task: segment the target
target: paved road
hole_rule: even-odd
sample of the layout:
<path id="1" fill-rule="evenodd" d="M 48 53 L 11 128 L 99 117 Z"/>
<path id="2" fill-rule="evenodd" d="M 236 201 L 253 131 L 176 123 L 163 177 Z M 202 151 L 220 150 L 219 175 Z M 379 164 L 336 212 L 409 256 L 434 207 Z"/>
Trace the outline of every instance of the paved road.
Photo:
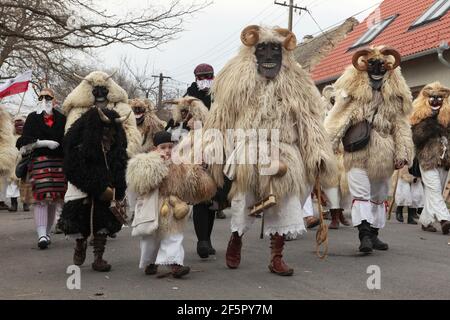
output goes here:
<path id="1" fill-rule="evenodd" d="M 194 270 L 187 278 L 179 280 L 168 278 L 157 279 L 153 276 L 146 276 L 137 268 L 139 253 L 138 241 L 130 237 L 130 229 L 124 229 L 115 240 L 110 240 L 105 257 L 113 266 L 113 271 L 107 274 L 94 272 L 90 268 L 93 253 L 89 252 L 86 265 L 81 268 L 81 290 L 68 290 L 66 286 L 66 267 L 71 264 L 73 243 L 60 235 L 54 235 L 51 248 L 43 251 L 37 249 L 32 217 L 30 213 L 14 213 L 0 212 L 0 299 L 433 299 L 450 299 L 450 238 L 439 233 L 433 234 L 423 232 L 417 227 L 390 221 L 382 234 L 382 239 L 389 243 L 392 248 L 387 252 L 377 252 L 369 256 L 360 256 L 357 252 L 357 232 L 352 228 L 343 228 L 337 231 L 330 230 L 330 253 L 328 258 L 322 261 L 315 257 L 314 248 L 315 232 L 309 232 L 296 241 L 287 243 L 286 260 L 295 270 L 295 276 L 284 278 L 270 274 L 267 268 L 269 257 L 269 239 L 259 240 L 259 225 L 245 236 L 241 268 L 237 270 L 228 270 L 223 262 L 229 234 L 229 219 L 216 221 L 214 239 L 217 257 L 204 261 L 197 257 L 195 250 L 196 243 L 192 223 L 188 226 L 185 242 L 186 262 Z M 381 290 L 368 290 L 366 283 L 368 278 L 367 269 L 370 265 L 379 265 L 381 272 Z"/>

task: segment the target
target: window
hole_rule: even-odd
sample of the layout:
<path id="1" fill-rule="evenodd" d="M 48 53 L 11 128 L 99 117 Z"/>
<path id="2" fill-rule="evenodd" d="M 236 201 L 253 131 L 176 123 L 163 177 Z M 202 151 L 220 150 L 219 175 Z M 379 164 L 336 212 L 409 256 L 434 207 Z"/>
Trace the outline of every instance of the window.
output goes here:
<path id="1" fill-rule="evenodd" d="M 411 25 L 410 29 L 414 28 L 439 19 L 444 15 L 445 15 L 450 8 L 450 0 L 437 0 L 430 8 Z"/>
<path id="2" fill-rule="evenodd" d="M 368 29 L 366 33 L 354 44 L 348 49 L 350 50 L 368 44 L 374 40 L 385 28 L 393 22 L 398 15 L 394 15 L 390 17 L 380 22 L 379 22 Z"/>

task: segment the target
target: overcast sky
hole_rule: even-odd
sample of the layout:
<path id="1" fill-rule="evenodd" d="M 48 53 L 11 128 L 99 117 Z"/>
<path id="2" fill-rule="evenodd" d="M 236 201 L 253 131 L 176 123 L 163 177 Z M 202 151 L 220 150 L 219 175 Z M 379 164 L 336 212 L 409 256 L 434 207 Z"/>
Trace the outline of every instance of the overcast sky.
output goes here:
<path id="1" fill-rule="evenodd" d="M 246 26 L 252 24 L 287 27 L 288 15 L 288 9 L 274 4 L 274 0 L 213 0 L 210 6 L 197 13 L 192 17 L 188 17 L 184 25 L 185 31 L 179 34 L 177 38 L 157 49 L 147 50 L 141 50 L 131 46 L 115 45 L 99 50 L 97 56 L 100 62 L 99 68 L 108 67 L 118 68 L 122 57 L 127 57 L 134 66 L 142 66 L 148 60 L 151 67 L 156 74 L 161 72 L 177 81 L 166 81 L 166 86 L 184 89 L 194 80 L 193 70 L 199 63 L 210 63 L 218 72 L 229 59 L 235 55 L 241 43 L 239 38 L 241 30 Z M 361 21 L 376 9 L 381 0 L 297 0 L 296 4 L 309 9 L 321 28 L 325 30 L 344 21 L 347 17 L 354 16 Z M 171 0 L 94 0 L 95 4 L 106 9 L 110 12 L 120 16 L 129 12 L 135 14 L 144 7 L 153 6 L 167 6 Z M 303 11 L 301 16 L 297 13 L 294 17 L 294 31 L 300 43 L 306 35 L 320 35 L 320 30 L 309 15 Z M 34 93 L 28 92 L 25 104 L 32 104 L 35 97 Z M 181 0 L 186 5 L 197 0 Z M 19 97 L 13 97 L 13 101 L 20 101 Z"/>

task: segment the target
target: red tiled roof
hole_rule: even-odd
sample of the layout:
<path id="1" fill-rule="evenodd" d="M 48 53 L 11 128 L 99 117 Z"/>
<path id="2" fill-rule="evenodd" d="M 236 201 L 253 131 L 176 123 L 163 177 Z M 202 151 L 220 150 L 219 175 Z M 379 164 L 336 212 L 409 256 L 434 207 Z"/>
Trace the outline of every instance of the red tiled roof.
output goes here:
<path id="1" fill-rule="evenodd" d="M 376 45 L 386 45 L 391 46 L 398 50 L 403 57 L 405 57 L 431 49 L 439 47 L 441 41 L 450 41 L 450 11 L 438 20 L 426 24 L 410 30 L 407 29 L 435 2 L 435 0 L 386 0 L 379 6 L 380 18 L 383 20 L 393 15 L 399 14 L 400 15 L 367 46 Z M 327 56 L 313 69 L 311 73 L 314 81 L 319 82 L 332 78 L 336 78 L 340 76 L 348 65 L 351 64 L 351 59 L 355 50 L 347 51 L 368 29 L 368 20 L 374 18 L 371 14 L 364 22 L 360 24 Z"/>

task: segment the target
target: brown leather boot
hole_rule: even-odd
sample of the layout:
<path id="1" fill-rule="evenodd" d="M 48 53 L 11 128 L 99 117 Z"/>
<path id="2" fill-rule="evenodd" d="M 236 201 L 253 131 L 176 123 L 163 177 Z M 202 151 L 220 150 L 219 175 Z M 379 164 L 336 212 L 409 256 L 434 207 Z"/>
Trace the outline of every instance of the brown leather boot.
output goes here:
<path id="1" fill-rule="evenodd" d="M 437 229 L 431 224 L 427 226 L 422 225 L 421 227 L 423 231 L 432 232 L 437 232 Z"/>
<path id="2" fill-rule="evenodd" d="M 157 274 L 158 269 L 158 265 L 151 263 L 153 264 L 150 264 L 146 267 L 144 272 L 145 272 L 146 275 L 153 275 Z"/>
<path id="3" fill-rule="evenodd" d="M 339 217 L 340 223 L 345 226 L 349 226 L 352 224 L 345 218 L 344 213 L 344 209 L 339 209 L 340 212 Z"/>
<path id="4" fill-rule="evenodd" d="M 226 253 L 226 262 L 227 266 L 231 269 L 235 269 L 239 266 L 241 259 L 242 237 L 243 236 L 239 236 L 238 232 L 233 232 L 229 241 Z"/>
<path id="5" fill-rule="evenodd" d="M 450 230 L 450 221 L 443 220 L 439 223 L 441 223 L 441 229 L 443 234 L 445 235 L 449 234 Z"/>
<path id="6" fill-rule="evenodd" d="M 74 253 L 73 260 L 74 265 L 80 266 L 84 264 L 86 257 L 87 241 L 86 237 L 82 239 L 76 239 L 76 245 L 74 249 Z"/>
<path id="7" fill-rule="evenodd" d="M 339 223 L 340 209 L 330 209 L 331 216 L 332 218 L 332 222 L 329 224 L 328 228 L 331 229 L 339 229 Z"/>
<path id="8" fill-rule="evenodd" d="M 109 272 L 111 269 L 111 265 L 106 262 L 108 261 L 103 260 L 103 254 L 104 254 L 107 237 L 107 235 L 105 234 L 96 234 L 94 237 L 93 243 L 94 249 L 94 261 L 92 264 L 92 269 L 96 271 L 103 272 Z"/>
<path id="9" fill-rule="evenodd" d="M 173 277 L 176 278 L 180 278 L 186 275 L 190 272 L 190 267 L 186 266 L 176 265 L 172 265 L 172 272 L 171 272 Z"/>
<path id="10" fill-rule="evenodd" d="M 285 239 L 284 241 L 284 236 L 280 236 L 277 232 L 275 235 L 271 235 L 271 262 L 269 266 L 269 269 L 271 272 L 281 276 L 292 276 L 294 271 L 294 270 L 285 263 L 282 258 L 282 253 L 284 245 Z"/>

